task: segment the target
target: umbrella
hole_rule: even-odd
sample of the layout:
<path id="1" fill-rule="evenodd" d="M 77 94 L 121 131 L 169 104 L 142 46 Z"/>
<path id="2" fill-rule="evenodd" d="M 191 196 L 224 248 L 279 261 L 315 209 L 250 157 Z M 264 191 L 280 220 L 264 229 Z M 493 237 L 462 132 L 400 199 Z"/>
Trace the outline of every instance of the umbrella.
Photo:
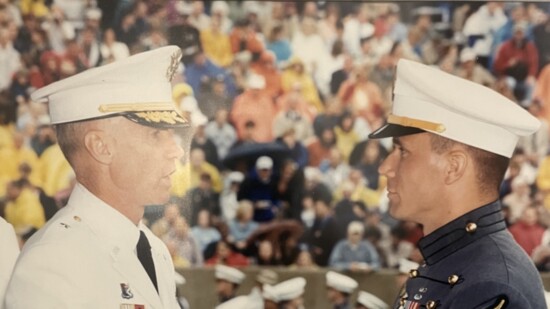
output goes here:
<path id="1" fill-rule="evenodd" d="M 273 159 L 275 167 L 280 165 L 284 159 L 290 157 L 290 150 L 286 147 L 278 143 L 272 142 L 268 143 L 251 143 L 243 144 L 231 149 L 222 162 L 225 167 L 234 170 L 240 170 L 244 164 L 244 172 L 248 171 L 252 167 L 253 167 L 257 159 L 262 156 L 268 156 Z"/>
<path id="2" fill-rule="evenodd" d="M 297 239 L 303 235 L 304 229 L 302 225 L 295 220 L 281 220 L 262 224 L 248 237 L 247 242 L 248 244 L 252 244 L 259 240 L 267 240 L 275 245 L 279 243 L 279 239 L 282 234 L 288 233 L 287 237 L 291 237 Z"/>

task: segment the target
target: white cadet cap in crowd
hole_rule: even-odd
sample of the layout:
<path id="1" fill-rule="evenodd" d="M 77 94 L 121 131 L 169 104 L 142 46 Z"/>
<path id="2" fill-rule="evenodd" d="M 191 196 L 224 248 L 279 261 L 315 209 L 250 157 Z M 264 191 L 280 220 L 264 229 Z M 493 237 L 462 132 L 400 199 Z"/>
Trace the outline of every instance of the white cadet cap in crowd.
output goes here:
<path id="1" fill-rule="evenodd" d="M 399 267 L 398 269 L 401 274 L 408 274 L 412 271 L 410 270 L 417 270 L 419 266 L 419 264 L 413 261 L 404 258 L 400 258 L 402 259 L 399 259 Z"/>
<path id="2" fill-rule="evenodd" d="M 306 282 L 304 278 L 300 277 L 296 277 L 282 282 L 274 286 L 276 297 L 277 295 L 278 302 L 289 301 L 297 298 L 304 294 Z"/>
<path id="3" fill-rule="evenodd" d="M 263 299 L 273 301 L 271 302 L 277 303 L 279 302 L 276 289 L 275 290 L 275 286 L 268 284 L 263 284 L 262 289 L 262 295 Z"/>
<path id="4" fill-rule="evenodd" d="M 410 60 L 400 59 L 397 65 L 397 69 L 393 92 L 393 102 L 392 111 L 387 120 L 387 124 L 370 134 L 369 138 L 395 137 L 423 132 L 430 132 L 455 141 L 493 153 L 510 158 L 520 137 L 529 135 L 537 131 L 540 126 L 540 121 L 530 114 L 520 106 L 502 95 L 487 87 L 444 72 L 438 69 Z"/>
<path id="5" fill-rule="evenodd" d="M 172 100 L 171 83 L 172 78 L 180 62 L 181 50 L 176 46 L 167 46 L 135 55 L 100 67 L 90 69 L 39 89 L 31 94 L 33 101 L 48 103 L 52 124 L 58 124 L 89 120 L 114 116 L 123 116 L 132 121 L 144 125 L 161 128 L 188 127 L 188 121 L 179 114 Z"/>
<path id="6" fill-rule="evenodd" d="M 341 292 L 351 294 L 357 288 L 358 284 L 355 280 L 349 277 L 333 271 L 328 271 L 326 274 L 326 284 L 330 287 Z"/>
<path id="7" fill-rule="evenodd" d="M 357 302 L 362 305 L 370 309 L 387 309 L 390 307 L 386 303 L 376 296 L 370 293 L 363 291 L 359 291 Z"/>
<path id="8" fill-rule="evenodd" d="M 237 284 L 241 284 L 245 278 L 245 274 L 237 269 L 232 267 L 227 266 L 219 264 L 215 266 L 215 275 L 216 279 L 224 280 L 233 283 Z"/>
<path id="9" fill-rule="evenodd" d="M 253 306 L 253 302 L 250 300 L 248 296 L 244 295 L 240 296 L 238 296 L 224 302 L 215 307 L 217 309 L 257 309 L 257 307 Z"/>
<path id="10" fill-rule="evenodd" d="M 257 170 L 266 169 L 271 169 L 273 166 L 273 161 L 270 157 L 266 156 L 261 156 L 256 160 L 256 164 L 255 165 Z"/>

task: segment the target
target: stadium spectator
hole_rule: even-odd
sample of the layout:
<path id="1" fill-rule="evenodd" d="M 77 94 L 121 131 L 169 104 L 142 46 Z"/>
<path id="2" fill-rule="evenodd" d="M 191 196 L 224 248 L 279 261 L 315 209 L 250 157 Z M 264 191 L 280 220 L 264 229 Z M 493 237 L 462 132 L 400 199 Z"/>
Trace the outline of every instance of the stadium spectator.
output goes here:
<path id="1" fill-rule="evenodd" d="M 273 137 L 272 126 L 274 115 L 274 106 L 272 98 L 265 92 L 265 80 L 262 76 L 256 75 L 250 76 L 247 84 L 248 88 L 244 93 L 236 97 L 234 103 L 233 108 L 230 114 L 230 118 L 236 129 L 239 139 L 243 139 L 245 126 L 248 121 L 253 121 L 255 125 L 254 136 L 254 140 L 258 142 L 267 142 L 272 141 Z"/>
<path id="2" fill-rule="evenodd" d="M 252 202 L 254 207 L 254 221 L 262 223 L 271 221 L 275 219 L 279 212 L 280 203 L 277 194 L 277 179 L 274 174 L 273 160 L 267 156 L 261 156 L 256 161 L 254 170 L 250 174 L 245 177 L 238 194 L 238 200 L 248 200 Z"/>
<path id="3" fill-rule="evenodd" d="M 354 272 L 363 271 L 367 272 L 375 270 L 380 267 L 380 261 L 377 251 L 371 243 L 363 239 L 364 227 L 363 223 L 357 221 L 353 221 L 348 225 L 347 232 L 347 238 L 338 242 L 332 251 L 329 261 L 329 266 L 341 271 L 350 271 Z"/>

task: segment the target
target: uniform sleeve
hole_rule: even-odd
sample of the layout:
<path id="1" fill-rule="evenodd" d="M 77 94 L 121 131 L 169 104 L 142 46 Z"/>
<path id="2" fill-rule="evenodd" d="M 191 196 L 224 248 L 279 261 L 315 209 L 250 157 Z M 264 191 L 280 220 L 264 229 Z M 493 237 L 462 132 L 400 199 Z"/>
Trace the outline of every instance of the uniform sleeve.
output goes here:
<path id="1" fill-rule="evenodd" d="M 5 309 L 16 309 L 37 308 L 50 309 L 95 308 L 97 304 L 89 303 L 90 297 L 81 294 L 86 289 L 83 284 L 94 279 L 87 277 L 83 269 L 87 268 L 85 261 L 80 265 L 74 265 L 75 258 L 67 258 L 67 256 L 76 254 L 57 246 L 41 246 L 30 248 L 33 252 L 23 252 L 14 270 L 12 279 L 6 293 Z"/>
<path id="2" fill-rule="evenodd" d="M 19 253 L 19 246 L 15 234 L 13 227 L 1 218 L 0 219 L 0 309 L 2 306 L 2 304 L 8 283 L 14 266 Z"/>
<path id="3" fill-rule="evenodd" d="M 482 309 L 505 308 L 537 309 L 542 307 L 533 306 L 534 301 L 526 299 L 526 296 L 516 289 L 504 283 L 498 282 L 482 282 L 471 286 L 470 286 L 457 295 L 453 300 L 452 304 L 450 304 L 449 308 L 467 308 Z"/>

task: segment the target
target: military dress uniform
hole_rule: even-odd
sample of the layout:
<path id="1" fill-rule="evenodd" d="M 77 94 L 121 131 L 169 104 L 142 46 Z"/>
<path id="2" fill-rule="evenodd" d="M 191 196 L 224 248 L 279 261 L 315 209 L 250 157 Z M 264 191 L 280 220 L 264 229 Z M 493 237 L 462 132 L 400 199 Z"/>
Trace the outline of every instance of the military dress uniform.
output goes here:
<path id="1" fill-rule="evenodd" d="M 464 210 L 450 221 L 440 222 L 440 226 L 420 240 L 418 245 L 426 263 L 411 271 L 403 293 L 395 302 L 394 308 L 410 309 L 415 308 L 489 308 L 546 309 L 541 278 L 533 263 L 507 230 L 499 201 L 484 205 L 465 205 Z M 396 77 L 392 93 L 392 110 L 385 125 L 370 134 L 370 138 L 396 137 L 427 132 L 505 158 L 510 158 L 514 152 L 519 138 L 532 134 L 540 128 L 540 122 L 516 103 L 491 89 L 423 64 L 401 58 L 397 63 Z M 498 196 L 498 189 L 494 188 L 486 194 L 467 192 L 480 200 L 490 195 Z M 474 180 L 465 178 L 468 182 Z"/>
<path id="2" fill-rule="evenodd" d="M 40 230 L 27 242 L 21 254 L 6 296 L 7 309 L 50 308 L 54 309 L 67 308 L 97 308 L 146 309 L 179 308 L 176 298 L 174 268 L 170 254 L 161 240 L 142 224 L 138 227 L 120 213 L 96 197 L 81 185 L 77 183 L 67 205 L 62 209 Z M 149 240 L 155 267 L 158 285 L 158 293 L 136 254 L 136 246 L 142 230 Z"/>
<path id="3" fill-rule="evenodd" d="M 3 303 L 4 297 L 12 272 L 14 266 L 17 258 L 19 254 L 19 246 L 15 232 L 13 226 L 0 217 L 0 309 L 3 308 Z"/>
<path id="4" fill-rule="evenodd" d="M 84 184 L 76 183 L 67 205 L 62 209 L 43 227 L 29 239 L 19 257 L 6 293 L 6 309 L 42 308 L 47 309 L 95 309 L 99 308 L 142 309 L 174 309 L 179 308 L 176 298 L 176 285 L 175 272 L 171 257 L 164 243 L 141 223 L 133 222 L 113 205 L 106 204 L 101 198 L 110 192 L 92 193 Z M 171 94 L 171 81 L 180 62 L 181 50 L 175 46 L 167 46 L 146 52 L 140 53 L 116 62 L 88 70 L 41 88 L 31 94 L 32 101 L 47 103 L 52 124 L 58 125 L 111 117 L 123 117 L 135 123 L 157 129 L 175 129 L 188 127 L 189 123 L 175 108 Z M 77 176 L 85 171 L 74 170 Z"/>
<path id="5" fill-rule="evenodd" d="M 419 248 L 426 263 L 410 271 L 410 279 L 406 282 L 405 291 L 399 298 L 393 307 L 402 309 L 419 308 L 504 308 L 539 309 L 546 308 L 540 277 L 528 256 L 517 244 L 507 230 L 499 202 L 494 202 L 460 217 L 431 233 L 419 241 Z"/>

